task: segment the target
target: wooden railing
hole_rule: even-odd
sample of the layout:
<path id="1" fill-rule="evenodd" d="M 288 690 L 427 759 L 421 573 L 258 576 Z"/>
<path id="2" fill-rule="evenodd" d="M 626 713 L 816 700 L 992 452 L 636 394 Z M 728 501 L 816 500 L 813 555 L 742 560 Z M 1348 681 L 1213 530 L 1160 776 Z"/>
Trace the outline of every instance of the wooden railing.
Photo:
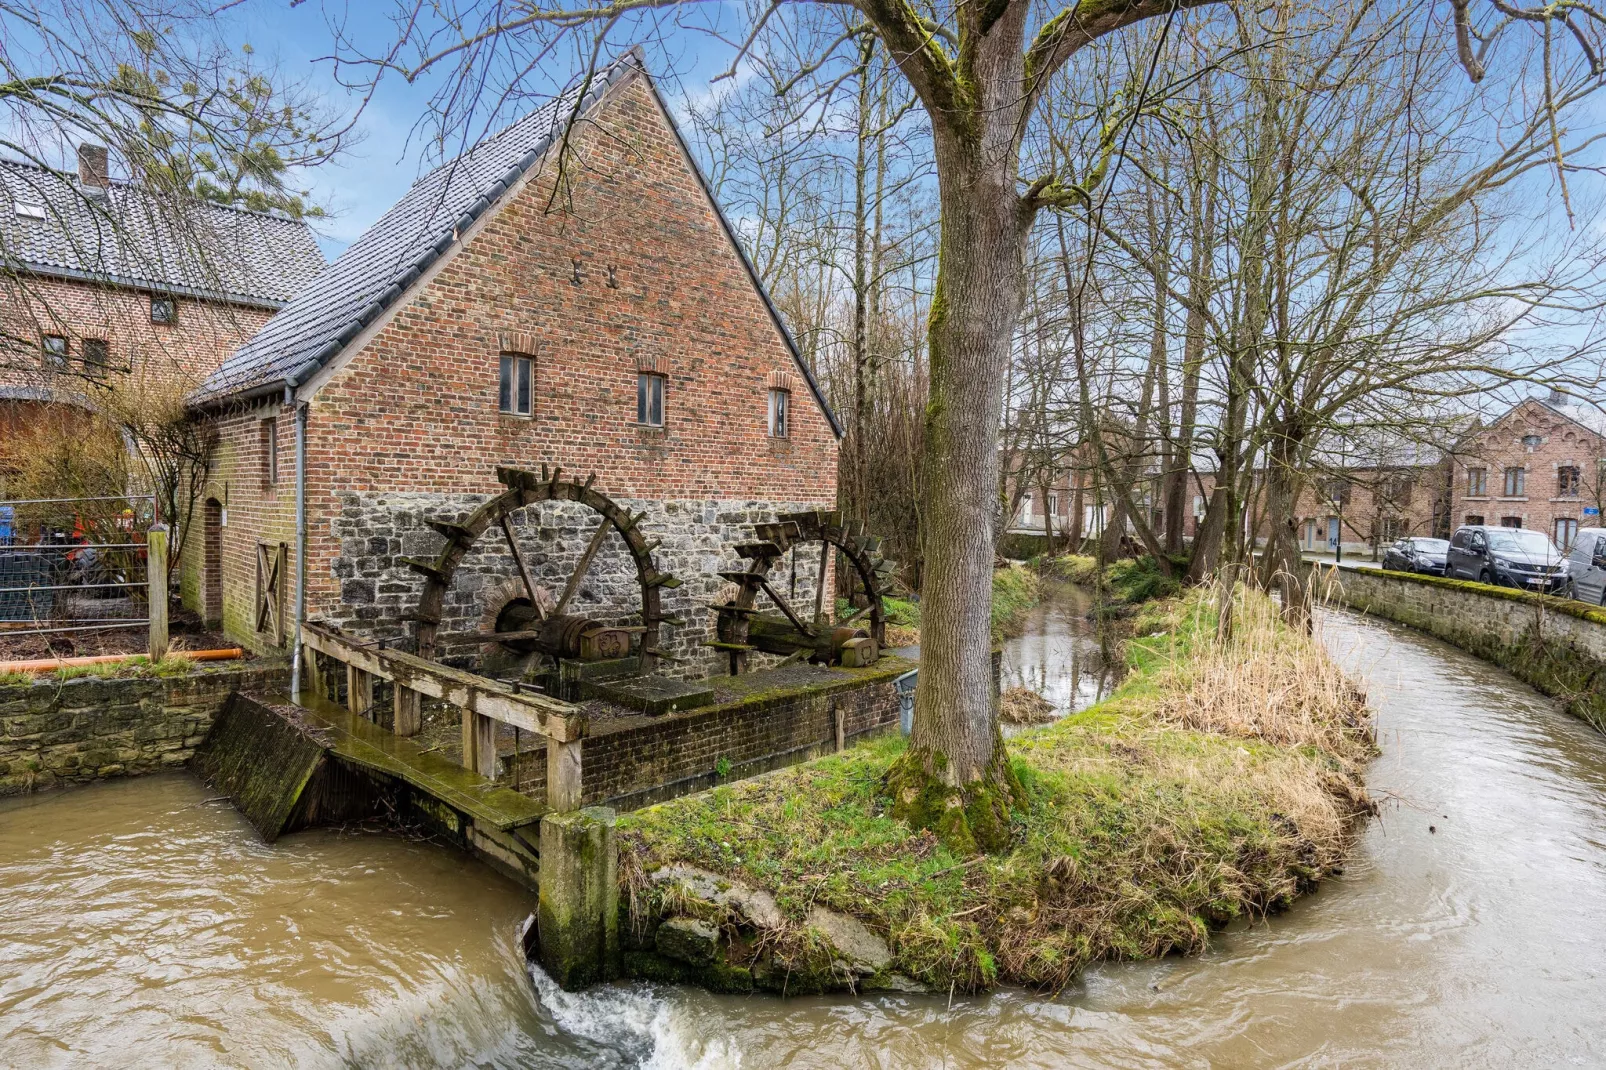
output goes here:
<path id="1" fill-rule="evenodd" d="M 547 802 L 552 811 L 578 810 L 581 794 L 581 748 L 586 729 L 585 715 L 569 703 L 409 654 L 355 641 L 324 625 L 310 622 L 303 625 L 304 656 L 316 694 L 328 700 L 320 658 L 329 658 L 346 666 L 347 706 L 355 714 L 372 718 L 375 678 L 393 683 L 394 729 L 398 735 L 414 735 L 420 730 L 422 697 L 442 700 L 462 709 L 462 766 L 494 780 L 498 765 L 496 740 L 498 722 L 544 737 L 547 760 Z"/>

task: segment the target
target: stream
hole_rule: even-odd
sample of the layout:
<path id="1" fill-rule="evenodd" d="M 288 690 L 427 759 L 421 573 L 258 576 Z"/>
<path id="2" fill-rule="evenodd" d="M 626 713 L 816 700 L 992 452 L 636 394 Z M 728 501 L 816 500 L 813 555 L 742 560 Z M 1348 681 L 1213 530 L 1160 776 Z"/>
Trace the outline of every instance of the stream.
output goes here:
<path id="1" fill-rule="evenodd" d="M 1272 920 L 1232 927 L 1203 956 L 1097 967 L 1056 998 L 1009 990 L 974 998 L 882 994 L 871 997 L 739 998 L 633 983 L 570 996 L 525 971 L 518 938 L 531 904 L 523 891 L 449 849 L 382 834 L 304 832 L 265 847 L 232 808 L 182 773 L 0 802 L 0 1066 L 675 1067 L 1442 1067 L 1604 1066 L 1606 1055 L 1606 740 L 1506 674 L 1434 640 L 1396 626 L 1335 613 L 1322 618 L 1324 641 L 1371 694 L 1383 752 L 1368 775 L 1384 813 L 1366 829 L 1347 872 Z M 1110 686 L 1073 604 L 1048 604 L 1005 652 L 1005 678 L 1042 688 L 1057 705 L 1080 708 Z"/>

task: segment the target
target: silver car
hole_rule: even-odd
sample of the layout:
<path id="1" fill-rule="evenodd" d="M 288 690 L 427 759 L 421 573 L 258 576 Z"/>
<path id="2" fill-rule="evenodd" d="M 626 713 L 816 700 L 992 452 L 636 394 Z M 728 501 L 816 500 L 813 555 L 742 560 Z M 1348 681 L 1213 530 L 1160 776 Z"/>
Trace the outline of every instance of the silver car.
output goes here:
<path id="1" fill-rule="evenodd" d="M 1567 555 L 1568 570 L 1571 583 L 1571 593 L 1573 598 L 1596 605 L 1606 605 L 1606 528 L 1584 528 L 1579 530 Z"/>

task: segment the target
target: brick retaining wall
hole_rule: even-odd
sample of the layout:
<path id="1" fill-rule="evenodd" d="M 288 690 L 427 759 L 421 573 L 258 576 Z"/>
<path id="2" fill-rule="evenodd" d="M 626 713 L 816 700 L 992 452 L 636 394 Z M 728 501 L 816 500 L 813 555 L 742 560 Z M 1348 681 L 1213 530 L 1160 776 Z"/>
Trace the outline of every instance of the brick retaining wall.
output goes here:
<path id="1" fill-rule="evenodd" d="M 277 664 L 199 671 L 182 677 L 115 678 L 85 677 L 64 681 L 49 676 L 31 684 L 0 687 L 0 797 L 66 784 L 151 772 L 183 765 L 200 742 L 228 695 L 237 690 L 285 690 L 288 670 Z"/>
<path id="2" fill-rule="evenodd" d="M 846 741 L 898 728 L 899 706 L 894 680 L 915 665 L 902 659 L 885 657 L 874 667 L 859 670 L 832 669 L 829 680 L 806 687 L 774 687 L 713 705 L 660 716 L 632 716 L 595 726 L 582 748 L 583 800 L 587 806 L 602 803 L 621 809 L 632 809 L 814 758 L 836 749 L 836 711 L 844 712 Z M 517 785 L 522 792 L 544 799 L 546 775 L 544 747 L 537 744 L 517 762 Z M 725 778 L 716 775 L 721 759 L 729 764 Z"/>

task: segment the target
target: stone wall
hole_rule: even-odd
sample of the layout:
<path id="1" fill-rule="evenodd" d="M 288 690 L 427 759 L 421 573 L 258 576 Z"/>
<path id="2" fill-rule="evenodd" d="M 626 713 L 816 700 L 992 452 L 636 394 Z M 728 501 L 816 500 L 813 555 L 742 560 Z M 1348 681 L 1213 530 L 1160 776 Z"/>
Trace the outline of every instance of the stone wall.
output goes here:
<path id="1" fill-rule="evenodd" d="M 64 682 L 50 677 L 31 684 L 0 687 L 0 796 L 24 793 L 54 786 L 152 772 L 185 764 L 226 699 L 236 690 L 285 689 L 288 675 L 282 664 L 197 671 L 185 676 L 158 678 L 116 678 L 82 677 Z"/>
<path id="2" fill-rule="evenodd" d="M 1347 566 L 1319 566 L 1318 594 L 1348 607 L 1414 627 L 1495 663 L 1545 693 L 1561 699 L 1568 710 L 1606 732 L 1606 685 L 1600 681 L 1606 668 L 1606 612 L 1577 601 L 1465 581 Z"/>
<path id="3" fill-rule="evenodd" d="M 894 680 L 915 666 L 902 658 L 886 657 L 867 669 L 804 670 L 819 679 L 799 686 L 779 686 L 761 676 L 726 678 L 719 684 L 739 688 L 750 679 L 759 688 L 710 706 L 655 717 L 633 716 L 595 726 L 582 747 L 583 802 L 629 810 L 811 759 L 836 750 L 836 714 L 843 714 L 845 743 L 898 728 L 900 706 Z M 546 771 L 544 747 L 537 743 L 504 773 L 515 780 L 520 791 L 540 799 L 545 797 Z"/>
<path id="4" fill-rule="evenodd" d="M 412 636 L 403 615 L 416 608 L 425 580 L 399 561 L 400 557 L 434 558 L 444 539 L 426 526 L 425 519 L 460 520 L 488 498 L 483 494 L 345 493 L 329 534 L 340 548 L 332 567 L 340 585 L 340 602 L 324 607 L 320 618 L 356 635 L 402 639 Z M 661 648 L 684 661 L 665 666 L 669 674 L 699 676 L 713 669 L 718 657 L 701 645 L 715 636 L 712 606 L 730 586 L 717 573 L 746 567 L 733 546 L 754 540 L 753 523 L 773 521 L 777 514 L 817 507 L 805 504 L 704 500 L 620 499 L 618 503 L 632 512 L 646 512 L 639 526 L 649 538 L 662 541 L 654 556 L 659 567 L 684 581 L 681 587 L 662 591 L 663 610 L 685 623 L 663 625 Z M 496 612 L 523 589 L 503 534 L 492 526 L 458 568 L 443 611 L 442 634 L 493 630 Z M 514 531 L 534 581 L 559 595 L 602 517 L 575 502 L 549 502 L 530 506 L 514 515 Z M 616 531 L 605 539 L 568 611 L 618 625 L 638 620 L 641 595 L 634 562 Z M 796 584 L 792 582 L 789 556 L 773 572 L 777 586 L 789 601 L 812 608 L 820 544 L 812 543 L 796 552 Z"/>

